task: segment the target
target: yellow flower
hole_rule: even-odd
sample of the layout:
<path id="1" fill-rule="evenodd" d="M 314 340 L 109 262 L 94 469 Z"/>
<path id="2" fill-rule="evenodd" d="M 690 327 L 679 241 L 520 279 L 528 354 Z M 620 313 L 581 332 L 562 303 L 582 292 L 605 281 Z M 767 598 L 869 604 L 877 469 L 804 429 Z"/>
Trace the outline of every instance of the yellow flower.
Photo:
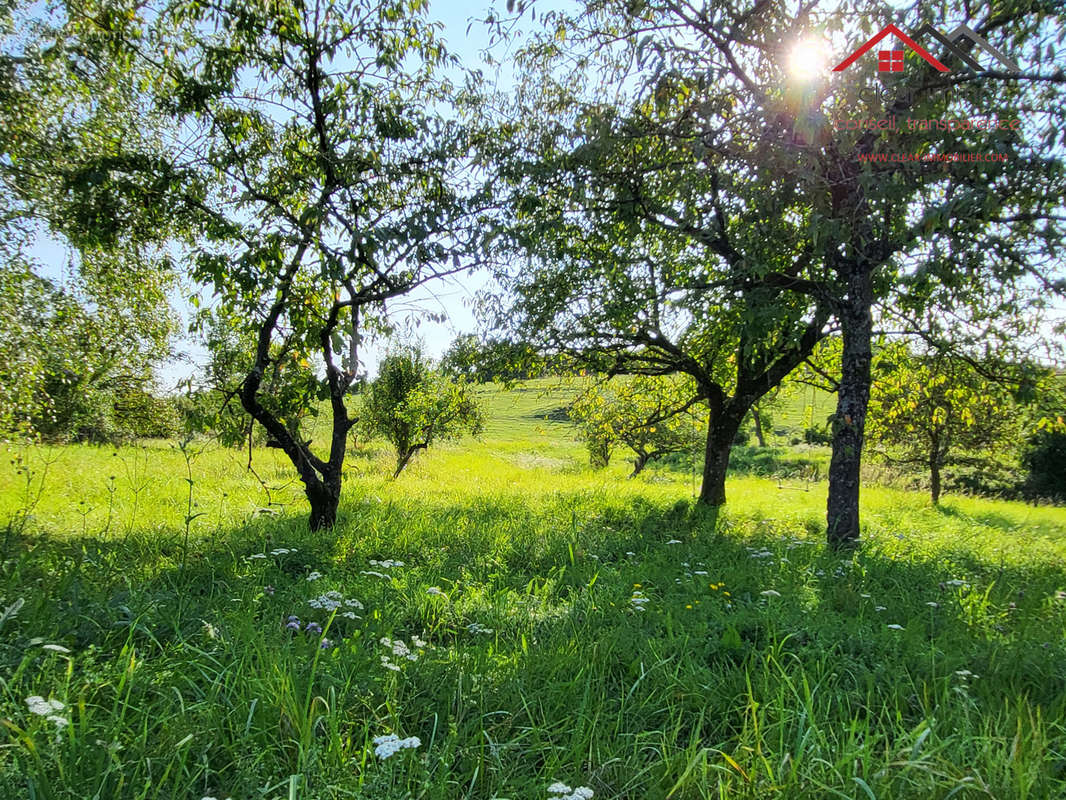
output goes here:
<path id="1" fill-rule="evenodd" d="M 694 607 L 690 604 L 686 604 L 686 609 L 690 609 L 690 610 Z"/>
<path id="2" fill-rule="evenodd" d="M 728 591 L 724 591 L 723 594 L 724 596 L 731 597 L 731 595 Z"/>
<path id="3" fill-rule="evenodd" d="M 639 583 L 635 583 L 633 586 L 638 589 L 642 588 L 642 585 Z"/>

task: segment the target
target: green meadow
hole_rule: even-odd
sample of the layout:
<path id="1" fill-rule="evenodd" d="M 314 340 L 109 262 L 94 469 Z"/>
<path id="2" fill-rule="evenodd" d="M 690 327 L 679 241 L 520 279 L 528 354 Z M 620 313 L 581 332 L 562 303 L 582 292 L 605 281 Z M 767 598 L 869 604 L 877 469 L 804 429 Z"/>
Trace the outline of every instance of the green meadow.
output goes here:
<path id="1" fill-rule="evenodd" d="M 0 798 L 208 798 L 541 799 L 557 781 L 600 798 L 849 798 L 1061 798 L 1066 791 L 1066 509 L 951 496 L 934 508 L 925 493 L 865 487 L 862 548 L 843 556 L 824 547 L 825 473 L 761 477 L 743 468 L 728 481 L 729 504 L 716 515 L 693 504 L 693 474 L 686 459 L 651 466 L 634 481 L 620 452 L 606 470 L 593 472 L 563 413 L 571 389 L 542 380 L 514 388 L 482 387 L 487 423 L 483 436 L 424 451 L 395 482 L 383 443 L 358 443 L 349 456 L 339 524 L 331 533 L 307 533 L 305 501 L 283 454 L 265 450 L 237 451 L 203 440 L 124 447 L 7 447 L 0 477 L 0 723 Z M 774 424 L 802 437 L 804 410 L 793 401 Z M 826 450 L 799 446 L 788 457 L 824 464 Z M 758 460 L 747 447 L 738 462 Z"/>

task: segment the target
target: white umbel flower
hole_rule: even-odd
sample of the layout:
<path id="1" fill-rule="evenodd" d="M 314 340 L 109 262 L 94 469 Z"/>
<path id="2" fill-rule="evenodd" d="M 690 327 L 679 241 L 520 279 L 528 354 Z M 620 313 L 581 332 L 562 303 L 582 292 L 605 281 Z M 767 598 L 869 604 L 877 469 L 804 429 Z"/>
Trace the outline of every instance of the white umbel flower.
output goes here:
<path id="1" fill-rule="evenodd" d="M 375 752 L 379 759 L 384 760 L 403 749 L 413 749 L 418 748 L 421 744 L 421 740 L 417 737 L 409 737 L 401 740 L 395 733 L 374 738 Z"/>

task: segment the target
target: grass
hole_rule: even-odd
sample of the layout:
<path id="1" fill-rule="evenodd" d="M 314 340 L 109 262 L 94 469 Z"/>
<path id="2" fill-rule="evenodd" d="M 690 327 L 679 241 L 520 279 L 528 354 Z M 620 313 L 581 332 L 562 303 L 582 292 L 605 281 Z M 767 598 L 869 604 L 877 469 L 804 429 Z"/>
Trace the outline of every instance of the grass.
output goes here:
<path id="1" fill-rule="evenodd" d="M 1066 599 L 1066 510 L 956 497 L 934 509 L 922 494 L 879 488 L 864 490 L 865 545 L 846 558 L 822 546 L 825 483 L 737 474 L 729 483 L 730 504 L 717 516 L 693 505 L 691 475 L 662 465 L 629 482 L 625 463 L 592 473 L 565 423 L 544 416 L 565 403 L 546 381 L 519 393 L 486 389 L 490 418 L 484 438 L 428 451 L 397 482 L 387 481 L 389 455 L 376 445 L 362 446 L 350 459 L 340 526 L 330 534 L 307 534 L 304 505 L 285 463 L 273 449 L 254 453 L 256 478 L 246 471 L 247 454 L 199 444 L 186 454 L 165 442 L 118 450 L 85 447 L 15 450 L 0 477 L 0 521 L 6 521 L 0 576 L 0 713 L 7 739 L 0 753 L 0 798 L 545 798 L 553 781 L 592 788 L 597 798 L 1059 798 L 1066 792 Z M 387 734 L 420 738 L 421 745 L 379 760 L 372 739 Z M 26 697 L 61 701 L 60 723 L 30 712 Z M 322 626 L 324 634 L 286 631 L 289 615 Z M 335 613 L 310 602 L 330 592 L 339 605 Z"/>

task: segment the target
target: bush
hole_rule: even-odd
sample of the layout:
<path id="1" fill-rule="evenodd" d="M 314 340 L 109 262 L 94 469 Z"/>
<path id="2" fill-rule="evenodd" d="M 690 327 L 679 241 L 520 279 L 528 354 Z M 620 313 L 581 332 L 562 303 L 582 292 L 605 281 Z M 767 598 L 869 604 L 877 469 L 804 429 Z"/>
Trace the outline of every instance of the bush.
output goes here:
<path id="1" fill-rule="evenodd" d="M 1031 497 L 1043 497 L 1066 501 L 1066 432 L 1058 431 L 1041 431 L 1028 439 L 1027 447 L 1022 460 L 1028 474 L 1025 486 L 1027 495 Z"/>
<path id="2" fill-rule="evenodd" d="M 804 443 L 811 445 L 828 445 L 832 444 L 832 434 L 828 426 L 821 427 L 819 426 L 812 426 L 804 429 Z"/>

